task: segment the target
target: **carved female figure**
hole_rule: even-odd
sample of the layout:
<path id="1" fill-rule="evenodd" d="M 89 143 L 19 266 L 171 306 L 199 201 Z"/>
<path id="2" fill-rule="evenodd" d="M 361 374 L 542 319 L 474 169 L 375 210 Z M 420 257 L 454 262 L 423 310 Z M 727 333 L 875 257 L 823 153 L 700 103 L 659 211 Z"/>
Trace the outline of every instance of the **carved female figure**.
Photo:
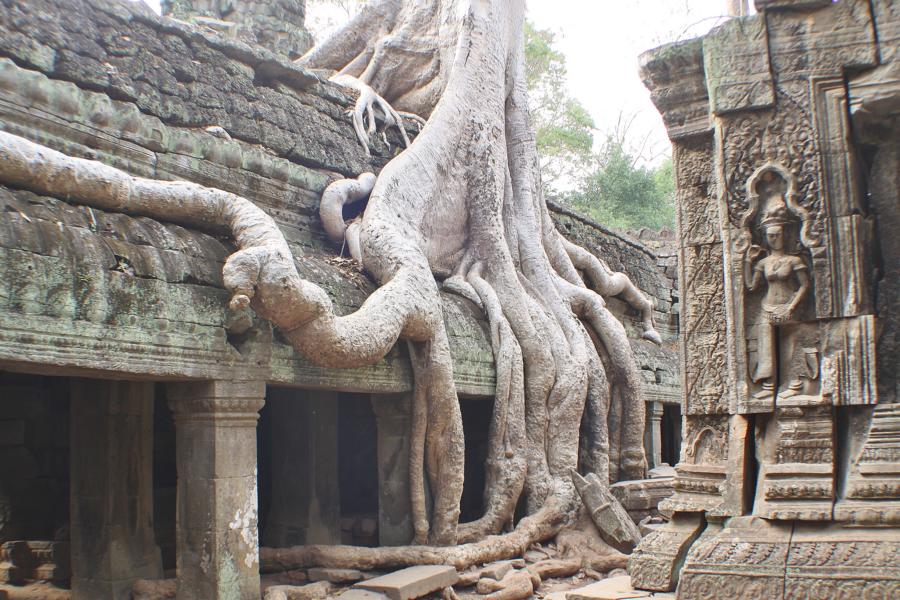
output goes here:
<path id="1" fill-rule="evenodd" d="M 792 320 L 797 308 L 808 294 L 810 285 L 807 264 L 801 256 L 787 253 L 785 249 L 785 227 L 789 222 L 786 206 L 780 193 L 772 196 L 767 203 L 769 207 L 761 222 L 768 254 L 759 245 L 750 245 L 744 257 L 744 279 L 747 289 L 751 292 L 760 288 L 765 281 L 766 291 L 761 303 L 761 310 L 757 324 L 758 361 L 756 369 L 750 378 L 755 382 L 762 382 L 762 390 L 756 394 L 756 399 L 774 395 L 777 354 L 776 327 Z M 798 380 L 789 385 L 792 394 L 803 384 Z"/>

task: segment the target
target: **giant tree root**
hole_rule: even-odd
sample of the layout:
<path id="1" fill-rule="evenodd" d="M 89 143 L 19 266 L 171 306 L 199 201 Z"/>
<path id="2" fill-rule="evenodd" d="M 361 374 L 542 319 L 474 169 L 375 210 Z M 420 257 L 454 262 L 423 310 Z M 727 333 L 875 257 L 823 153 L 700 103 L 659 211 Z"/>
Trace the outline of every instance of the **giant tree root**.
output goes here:
<path id="1" fill-rule="evenodd" d="M 285 548 L 260 548 L 260 571 L 266 573 L 317 566 L 333 568 L 352 568 L 362 570 L 372 570 L 404 567 L 429 564 L 440 564 L 452 566 L 461 571 L 473 566 L 522 556 L 531 544 L 553 538 L 562 528 L 566 514 L 551 503 L 534 515 L 522 519 L 514 531 L 508 534 L 489 536 L 477 542 L 448 547 L 418 546 L 378 547 L 374 548 L 339 545 L 314 545 Z"/>

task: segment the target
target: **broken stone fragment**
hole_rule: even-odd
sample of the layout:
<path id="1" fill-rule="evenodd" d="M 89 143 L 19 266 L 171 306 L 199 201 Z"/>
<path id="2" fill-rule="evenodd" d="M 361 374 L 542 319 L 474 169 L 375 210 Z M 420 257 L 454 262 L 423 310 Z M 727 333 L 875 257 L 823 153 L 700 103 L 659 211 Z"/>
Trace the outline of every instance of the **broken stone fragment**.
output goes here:
<path id="1" fill-rule="evenodd" d="M 593 473 L 583 477 L 574 470 L 570 471 L 573 482 L 601 536 L 606 542 L 623 551 L 630 551 L 640 542 L 641 536 L 637 527 L 621 504 L 610 491 L 609 486 Z"/>
<path id="2" fill-rule="evenodd" d="M 383 593 L 392 600 L 410 600 L 453 585 L 458 581 L 458 574 L 455 568 L 442 565 L 422 565 L 404 569 L 379 577 L 355 584 L 354 588 Z"/>

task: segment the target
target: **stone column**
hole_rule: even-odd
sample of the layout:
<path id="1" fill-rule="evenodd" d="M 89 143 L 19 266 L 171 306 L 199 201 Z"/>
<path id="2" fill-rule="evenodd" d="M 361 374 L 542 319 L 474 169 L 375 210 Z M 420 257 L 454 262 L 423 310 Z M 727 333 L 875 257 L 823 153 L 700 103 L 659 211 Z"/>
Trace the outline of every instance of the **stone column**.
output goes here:
<path id="1" fill-rule="evenodd" d="M 154 387 L 152 382 L 134 382 L 73 379 L 71 383 L 71 457 L 70 492 L 72 595 L 73 600 L 126 600 L 130 598 L 132 582 L 138 578 L 157 579 L 162 577 L 160 549 L 156 546 L 153 524 L 153 501 L 152 452 Z"/>
<path id="2" fill-rule="evenodd" d="M 648 422 L 650 429 L 650 442 L 651 448 L 647 455 L 650 462 L 650 469 L 660 465 L 662 461 L 661 444 L 662 446 L 661 424 L 664 406 L 662 402 L 652 402 L 647 403 L 648 417 Z"/>
<path id="3" fill-rule="evenodd" d="M 258 412 L 264 404 L 265 384 L 260 382 L 209 381 L 172 385 L 169 389 L 169 403 L 174 415 L 176 427 L 176 460 L 178 473 L 176 550 L 177 556 L 177 600 L 260 600 L 256 442 Z"/>
<path id="4" fill-rule="evenodd" d="M 379 527 L 379 543 L 383 546 L 409 545 L 413 537 L 409 483 L 409 442 L 411 411 L 411 399 L 409 395 L 392 395 L 390 396 L 373 396 L 372 402 L 377 424 L 377 444 L 379 499 L 378 523 Z"/>
<path id="5" fill-rule="evenodd" d="M 270 391 L 267 401 L 271 419 L 272 469 L 271 506 L 263 536 L 265 546 L 278 547 L 309 544 L 339 544 L 341 539 L 338 473 L 337 393 L 305 390 L 274 389 Z"/>

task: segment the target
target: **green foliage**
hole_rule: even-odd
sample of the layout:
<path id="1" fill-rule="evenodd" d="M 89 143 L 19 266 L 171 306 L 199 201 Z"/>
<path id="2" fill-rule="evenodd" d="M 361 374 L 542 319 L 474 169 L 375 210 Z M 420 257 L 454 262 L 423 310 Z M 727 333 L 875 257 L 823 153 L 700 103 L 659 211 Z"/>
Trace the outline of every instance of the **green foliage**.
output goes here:
<path id="1" fill-rule="evenodd" d="M 614 132 L 607 136 L 599 151 L 594 151 L 595 124 L 587 109 L 576 99 L 570 96 L 567 88 L 565 56 L 555 47 L 556 39 L 553 32 L 536 28 L 529 22 L 525 24 L 525 58 L 530 110 L 535 133 L 545 194 L 605 225 L 619 229 L 646 227 L 656 229 L 674 225 L 674 182 L 671 158 L 652 169 L 637 163 L 641 150 L 628 150 L 639 145 L 628 139 L 630 121 L 621 114 Z"/>
<path id="2" fill-rule="evenodd" d="M 547 189 L 554 190 L 562 187 L 567 183 L 582 179 L 591 160 L 594 137 L 594 122 L 586 108 L 576 99 L 569 96 L 566 84 L 566 68 L 564 55 L 555 48 L 555 36 L 550 30 L 538 30 L 529 22 L 525 24 L 525 58 L 530 110 L 541 164 L 542 179 Z"/>
<path id="3" fill-rule="evenodd" d="M 589 175 L 581 188 L 560 198 L 563 203 L 604 225 L 618 229 L 635 229 L 641 227 L 656 229 L 674 225 L 674 182 L 671 158 L 654 168 L 637 165 L 635 159 L 625 150 L 620 142 L 609 137 L 605 149 L 605 155 L 601 165 Z"/>

